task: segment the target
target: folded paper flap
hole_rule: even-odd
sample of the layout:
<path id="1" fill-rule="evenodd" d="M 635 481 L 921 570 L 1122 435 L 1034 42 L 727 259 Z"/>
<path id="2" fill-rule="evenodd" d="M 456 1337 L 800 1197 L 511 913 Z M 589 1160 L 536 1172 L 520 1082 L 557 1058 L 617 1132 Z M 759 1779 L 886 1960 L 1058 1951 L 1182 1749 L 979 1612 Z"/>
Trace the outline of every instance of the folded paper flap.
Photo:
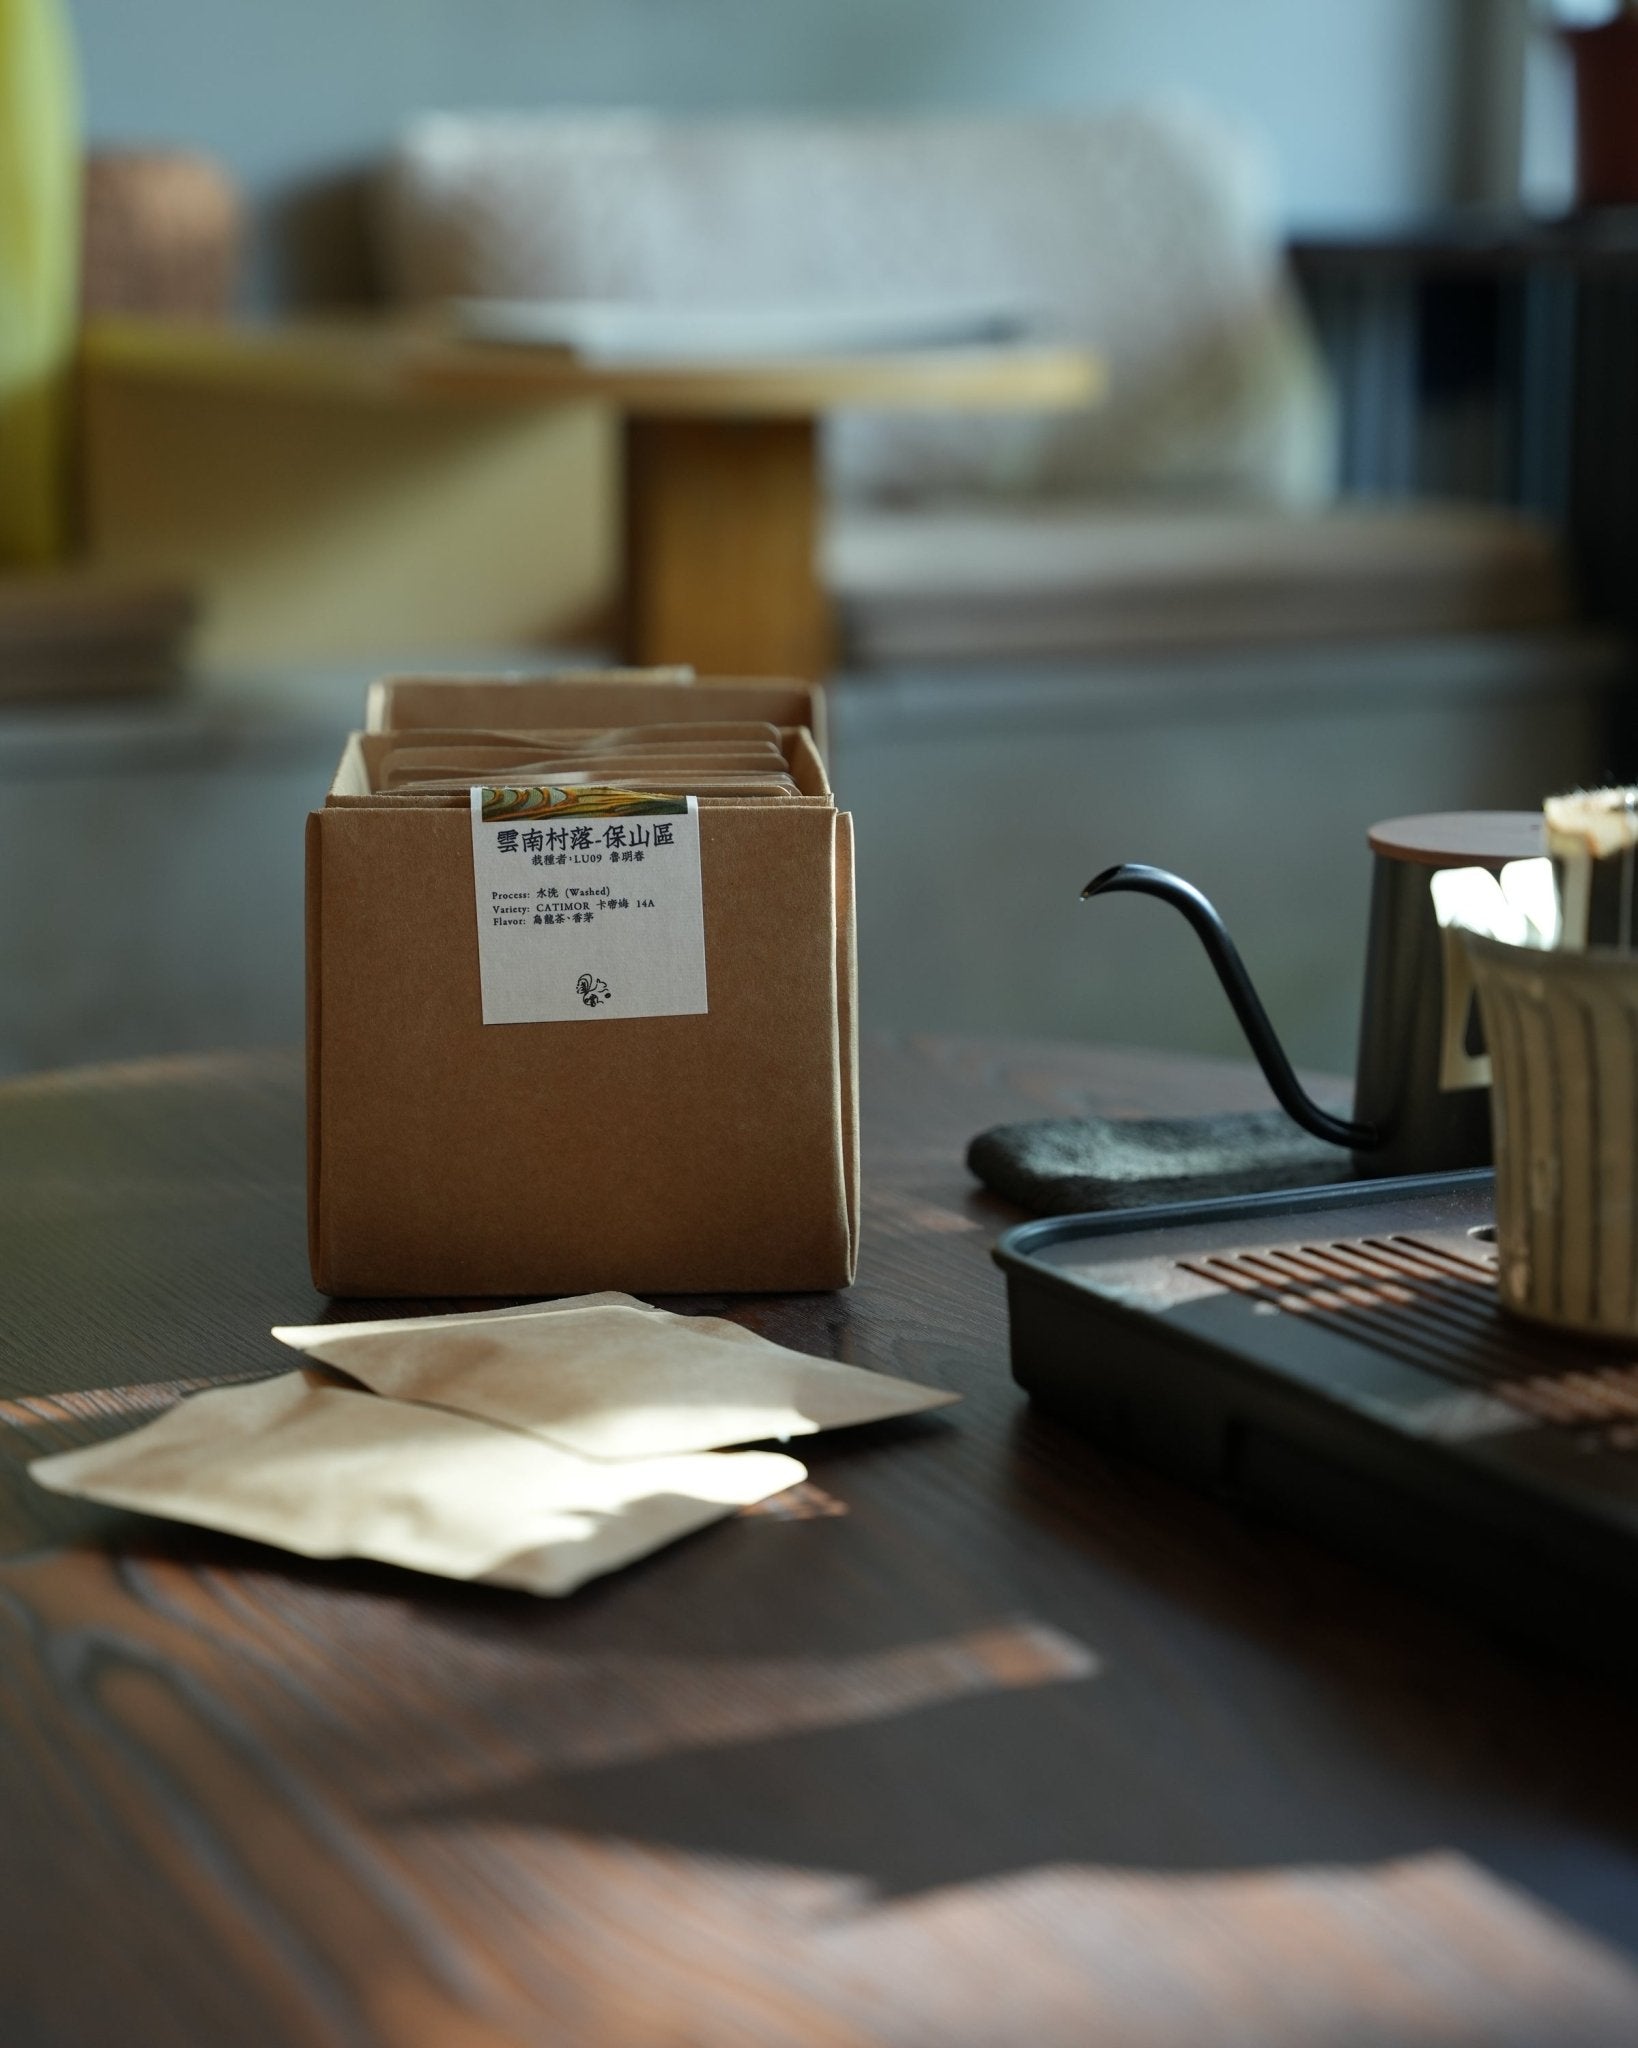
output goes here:
<path id="1" fill-rule="evenodd" d="M 611 1463 L 585 1460 L 530 1436 L 436 1408 L 316 1385 L 300 1372 L 194 1396 L 138 1431 L 31 1465 L 31 1474 L 47 1488 L 260 1540 L 310 1557 L 360 1556 L 459 1578 L 496 1577 L 542 1592 L 561 1592 L 737 1507 L 786 1488 L 806 1475 L 800 1463 L 776 1453 L 711 1454 Z"/>
<path id="2" fill-rule="evenodd" d="M 473 689 L 509 691 L 519 683 L 549 684 L 558 691 L 577 686 L 592 686 L 605 696 L 600 713 L 605 720 L 616 702 L 622 710 L 637 702 L 630 686 L 641 685 L 646 692 L 667 692 L 693 684 L 696 671 L 684 665 L 641 669 L 608 667 L 555 669 L 527 677 L 516 671 L 499 676 L 474 676 L 470 674 L 417 674 L 379 678 L 368 687 L 365 716 L 369 731 L 390 730 L 397 724 L 431 724 L 431 704 L 442 693 L 454 688 L 462 693 L 450 712 L 448 723 L 459 726 L 485 721 L 477 712 Z M 671 698 L 671 704 L 683 706 L 677 716 L 687 719 L 693 707 L 683 699 Z M 636 715 L 645 719 L 649 716 L 645 702 Z"/>
<path id="3" fill-rule="evenodd" d="M 588 1457 L 643 1458 L 795 1436 L 918 1413 L 953 1403 L 955 1395 L 788 1350 L 737 1327 L 638 1308 L 606 1306 L 397 1329 L 303 1335 L 300 1349 L 397 1400 L 425 1401 L 528 1431 Z"/>

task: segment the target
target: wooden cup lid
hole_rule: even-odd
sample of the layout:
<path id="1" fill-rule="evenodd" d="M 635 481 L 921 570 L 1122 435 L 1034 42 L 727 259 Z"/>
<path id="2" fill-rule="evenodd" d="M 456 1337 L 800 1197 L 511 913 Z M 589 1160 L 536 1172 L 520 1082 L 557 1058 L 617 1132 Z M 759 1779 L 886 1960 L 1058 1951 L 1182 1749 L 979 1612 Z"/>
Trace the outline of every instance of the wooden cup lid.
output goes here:
<path id="1" fill-rule="evenodd" d="M 1476 866 L 1497 870 L 1511 861 L 1540 857 L 1546 852 L 1540 811 L 1462 811 L 1402 817 L 1372 825 L 1367 836 L 1372 852 L 1384 858 L 1436 868 Z"/>

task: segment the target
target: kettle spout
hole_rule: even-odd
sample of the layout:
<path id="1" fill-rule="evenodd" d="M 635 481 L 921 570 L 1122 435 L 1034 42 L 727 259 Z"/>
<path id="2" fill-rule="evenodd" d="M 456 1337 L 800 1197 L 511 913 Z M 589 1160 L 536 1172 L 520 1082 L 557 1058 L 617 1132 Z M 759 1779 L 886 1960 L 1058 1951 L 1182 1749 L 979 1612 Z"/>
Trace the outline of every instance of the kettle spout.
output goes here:
<path id="1" fill-rule="evenodd" d="M 1179 876 L 1146 864 L 1126 863 L 1104 870 L 1083 888 L 1082 899 L 1120 892 L 1147 894 L 1171 904 L 1183 914 L 1199 938 L 1254 1055 L 1278 1102 L 1296 1122 L 1318 1138 L 1357 1150 L 1371 1150 L 1383 1143 L 1379 1127 L 1336 1117 L 1314 1102 L 1301 1087 L 1235 946 L 1214 906 L 1197 888 Z"/>

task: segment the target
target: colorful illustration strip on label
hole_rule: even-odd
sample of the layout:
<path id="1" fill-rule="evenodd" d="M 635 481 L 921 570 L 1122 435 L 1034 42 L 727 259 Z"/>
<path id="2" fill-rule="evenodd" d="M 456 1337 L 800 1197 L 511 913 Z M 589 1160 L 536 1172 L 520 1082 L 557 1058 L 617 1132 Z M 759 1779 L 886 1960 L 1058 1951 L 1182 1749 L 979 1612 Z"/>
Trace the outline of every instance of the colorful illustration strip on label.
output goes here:
<path id="1" fill-rule="evenodd" d="M 483 787 L 481 817 L 486 821 L 572 816 L 613 816 L 687 815 L 687 796 L 663 796 L 607 787 L 563 787 L 561 786 Z"/>

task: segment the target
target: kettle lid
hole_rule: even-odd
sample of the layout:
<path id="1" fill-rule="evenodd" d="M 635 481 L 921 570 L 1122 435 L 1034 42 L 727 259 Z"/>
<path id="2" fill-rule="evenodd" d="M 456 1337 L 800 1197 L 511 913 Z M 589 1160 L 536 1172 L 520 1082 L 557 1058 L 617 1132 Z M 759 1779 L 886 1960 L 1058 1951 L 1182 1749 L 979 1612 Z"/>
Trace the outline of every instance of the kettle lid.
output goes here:
<path id="1" fill-rule="evenodd" d="M 1537 811 L 1457 811 L 1396 818 L 1371 826 L 1366 837 L 1373 853 L 1387 859 L 1431 867 L 1476 866 L 1496 870 L 1513 861 L 1539 857 L 1546 852 L 1541 812 Z"/>

